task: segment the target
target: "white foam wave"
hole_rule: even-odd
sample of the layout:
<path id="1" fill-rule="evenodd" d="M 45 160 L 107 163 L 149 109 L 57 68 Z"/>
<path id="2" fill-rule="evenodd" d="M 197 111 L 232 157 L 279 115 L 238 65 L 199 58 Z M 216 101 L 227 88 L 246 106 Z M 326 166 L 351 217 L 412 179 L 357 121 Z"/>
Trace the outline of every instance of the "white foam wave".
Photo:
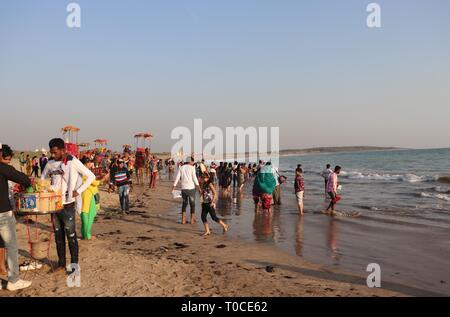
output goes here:
<path id="1" fill-rule="evenodd" d="M 441 193 L 446 193 L 450 192 L 450 190 L 446 187 L 438 186 L 434 188 L 435 191 Z"/>
<path id="2" fill-rule="evenodd" d="M 442 200 L 449 201 L 450 203 L 450 195 L 441 194 L 437 194 L 433 193 L 422 192 L 420 195 L 422 196 L 420 197 L 430 198 L 434 198 Z"/>
<path id="3" fill-rule="evenodd" d="M 357 171 L 351 172 L 346 172 L 344 171 L 340 173 L 342 177 L 350 179 L 372 180 L 381 181 L 400 181 L 412 183 L 423 182 L 430 182 L 438 180 L 439 176 L 434 176 L 428 175 L 422 176 L 418 176 L 414 174 L 389 174 L 367 173 L 362 173 Z"/>

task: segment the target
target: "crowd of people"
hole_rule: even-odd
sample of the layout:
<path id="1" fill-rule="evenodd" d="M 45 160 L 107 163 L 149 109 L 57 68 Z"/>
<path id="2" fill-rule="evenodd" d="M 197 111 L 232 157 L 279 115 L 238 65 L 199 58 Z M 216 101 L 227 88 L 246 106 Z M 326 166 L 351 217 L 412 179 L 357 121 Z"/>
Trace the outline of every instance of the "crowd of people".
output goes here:
<path id="1" fill-rule="evenodd" d="M 30 177 L 34 176 L 35 177 L 39 177 L 39 173 L 43 174 L 42 173 L 48 161 L 47 154 L 42 152 L 41 157 L 33 156 L 32 158 L 29 154 L 25 154 L 25 152 L 21 152 L 19 157 L 20 171 Z"/>
<path id="2" fill-rule="evenodd" d="M 26 188 L 32 185 L 32 176 L 51 180 L 51 186 L 62 193 L 62 201 L 63 209 L 54 216 L 54 229 L 58 263 L 56 270 L 67 270 L 66 249 L 66 239 L 70 255 L 70 265 L 77 265 L 79 260 L 78 238 L 76 228 L 76 214 L 81 218 L 81 238 L 87 240 L 96 238 L 92 235 L 92 227 L 100 205 L 99 185 L 106 184 L 109 192 L 117 192 L 119 197 L 120 213 L 125 214 L 130 212 L 130 200 L 129 195 L 133 185 L 133 174 L 138 185 L 148 184 L 148 188 L 155 189 L 162 170 L 166 169 L 169 181 L 174 178 L 172 193 L 180 186 L 182 202 L 181 213 L 181 224 L 188 224 L 186 214 L 189 205 L 190 213 L 190 224 L 196 223 L 195 210 L 197 191 L 201 200 L 201 220 L 204 226 L 204 237 L 212 234 L 207 220 L 208 216 L 222 227 L 224 234 L 229 230 L 229 225 L 216 215 L 216 204 L 219 198 L 230 199 L 234 192 L 243 193 L 245 183 L 253 181 L 251 191 L 256 213 L 272 213 L 272 205 L 281 205 L 281 190 L 287 179 L 269 162 L 260 161 L 256 163 L 223 162 L 206 164 L 205 160 L 196 162 L 193 156 L 185 162 L 181 161 L 176 163 L 174 159 L 162 159 L 150 154 L 149 150 L 134 152 L 127 150 L 120 154 L 97 150 L 80 153 L 80 159 L 66 152 L 64 139 L 52 139 L 49 143 L 51 156 L 49 160 L 44 153 L 40 159 L 30 157 L 22 152 L 19 157 L 20 172 L 10 164 L 14 153 L 8 145 L 0 146 L 0 275 L 8 275 L 7 289 L 12 291 L 29 287 L 32 282 L 19 279 L 18 245 L 16 234 L 16 219 L 13 212 L 14 208 L 12 186 L 16 183 Z M 326 211 L 332 216 L 335 212 L 335 205 L 340 199 L 338 192 L 338 176 L 342 167 L 336 166 L 333 171 L 329 163 L 321 174 L 325 181 L 325 195 L 330 201 Z M 294 191 L 300 215 L 304 215 L 305 183 L 302 166 L 299 164 L 295 170 Z M 7 259 L 8 268 L 6 268 L 5 259 Z"/>
<path id="3" fill-rule="evenodd" d="M 205 228 L 205 236 L 211 234 L 207 221 L 208 213 L 213 220 L 223 226 L 224 232 L 228 232 L 228 226 L 216 216 L 215 204 L 218 197 L 229 198 L 233 188 L 239 192 L 243 191 L 244 184 L 251 179 L 253 180 L 252 193 L 256 213 L 263 212 L 272 213 L 272 205 L 281 205 L 281 189 L 287 178 L 279 173 L 278 169 L 269 162 L 258 161 L 259 163 L 247 164 L 236 162 L 220 162 L 218 166 L 214 161 L 208 167 L 203 160 L 196 163 L 193 156 L 188 161 L 179 163 L 179 168 L 171 191 L 174 192 L 179 184 L 181 188 L 182 206 L 182 225 L 187 223 L 186 213 L 188 204 L 190 208 L 190 224 L 195 223 L 195 209 L 196 191 L 198 191 L 202 200 L 202 209 L 201 218 Z M 326 211 L 331 215 L 335 215 L 335 205 L 340 199 L 338 192 L 338 176 L 342 167 L 337 166 L 332 171 L 329 163 L 321 174 L 325 181 L 325 189 L 326 199 L 331 200 Z M 295 170 L 294 190 L 300 215 L 304 215 L 305 182 L 301 165 L 300 163 Z"/>

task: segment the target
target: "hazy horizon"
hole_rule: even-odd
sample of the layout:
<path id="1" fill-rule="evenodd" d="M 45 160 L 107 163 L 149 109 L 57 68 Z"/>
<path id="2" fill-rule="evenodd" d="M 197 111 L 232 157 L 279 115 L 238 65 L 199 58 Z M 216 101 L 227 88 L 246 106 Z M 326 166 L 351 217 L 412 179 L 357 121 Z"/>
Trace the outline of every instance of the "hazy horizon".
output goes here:
<path id="1" fill-rule="evenodd" d="M 67 124 L 80 127 L 79 142 L 90 142 L 98 138 L 109 139 L 111 148 L 118 150 L 122 144 L 134 144 L 133 134 L 150 131 L 155 137 L 152 144 L 154 152 L 168 152 L 175 141 L 170 139 L 170 131 L 177 126 L 192 127 L 194 118 L 202 118 L 204 126 L 280 127 L 280 149 L 349 146 L 371 146 L 413 148 L 450 148 L 448 128 L 450 108 L 450 2 L 445 0 L 423 1 L 374 1 L 352 0 L 343 2 L 286 0 L 282 2 L 269 0 L 221 1 L 192 0 L 188 1 L 73 1 L 81 4 L 81 29 L 69 29 L 66 25 L 66 5 L 72 1 L 23 1 L 5 0 L 0 2 L 0 104 L 4 114 L 0 126 L 0 141 L 18 149 L 38 149 L 47 147 L 49 139 L 61 136 L 60 129 Z M 368 29 L 366 6 L 371 2 L 380 3 L 382 10 L 382 28 Z"/>

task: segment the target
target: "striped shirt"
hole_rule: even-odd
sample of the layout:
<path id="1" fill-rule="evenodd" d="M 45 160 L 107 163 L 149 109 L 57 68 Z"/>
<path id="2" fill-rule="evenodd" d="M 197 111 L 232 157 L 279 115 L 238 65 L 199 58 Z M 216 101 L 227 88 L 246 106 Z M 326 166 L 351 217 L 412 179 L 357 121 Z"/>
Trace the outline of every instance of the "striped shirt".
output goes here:
<path id="1" fill-rule="evenodd" d="M 128 170 L 129 169 L 124 168 L 121 170 L 116 172 L 114 176 L 115 185 L 119 187 L 130 184 L 130 174 Z"/>

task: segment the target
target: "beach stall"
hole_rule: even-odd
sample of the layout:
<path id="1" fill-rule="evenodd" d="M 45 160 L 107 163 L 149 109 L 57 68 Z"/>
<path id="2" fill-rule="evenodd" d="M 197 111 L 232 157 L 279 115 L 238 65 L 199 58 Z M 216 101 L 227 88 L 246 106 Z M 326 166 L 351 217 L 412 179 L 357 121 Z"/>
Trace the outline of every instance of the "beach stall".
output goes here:
<path id="1" fill-rule="evenodd" d="M 65 143 L 66 150 L 69 154 L 74 156 L 77 157 L 79 156 L 78 145 L 78 134 L 80 130 L 79 128 L 72 126 L 66 126 L 61 129 Z"/>

